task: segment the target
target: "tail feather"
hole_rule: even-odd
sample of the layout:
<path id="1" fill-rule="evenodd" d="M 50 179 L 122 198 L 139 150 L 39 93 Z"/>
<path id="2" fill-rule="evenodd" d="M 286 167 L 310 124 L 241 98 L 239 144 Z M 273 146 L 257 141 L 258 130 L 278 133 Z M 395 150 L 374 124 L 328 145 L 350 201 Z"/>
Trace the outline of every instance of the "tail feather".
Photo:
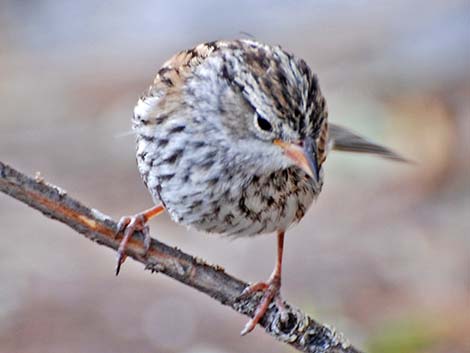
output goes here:
<path id="1" fill-rule="evenodd" d="M 330 150 L 334 150 L 350 152 L 365 153 L 377 155 L 389 159 L 401 162 L 409 162 L 409 161 L 397 153 L 384 146 L 379 145 L 364 138 L 339 125 L 329 124 L 329 138 L 328 142 Z"/>

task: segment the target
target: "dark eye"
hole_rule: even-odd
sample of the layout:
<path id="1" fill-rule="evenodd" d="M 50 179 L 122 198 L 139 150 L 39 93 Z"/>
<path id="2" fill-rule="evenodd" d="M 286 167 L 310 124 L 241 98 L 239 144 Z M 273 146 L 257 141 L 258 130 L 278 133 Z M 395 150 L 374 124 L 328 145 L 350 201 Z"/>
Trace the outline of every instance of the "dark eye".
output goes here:
<path id="1" fill-rule="evenodd" d="M 258 115 L 256 115 L 256 122 L 259 128 L 264 131 L 266 132 L 270 132 L 274 129 L 273 128 L 270 122 L 266 119 Z"/>

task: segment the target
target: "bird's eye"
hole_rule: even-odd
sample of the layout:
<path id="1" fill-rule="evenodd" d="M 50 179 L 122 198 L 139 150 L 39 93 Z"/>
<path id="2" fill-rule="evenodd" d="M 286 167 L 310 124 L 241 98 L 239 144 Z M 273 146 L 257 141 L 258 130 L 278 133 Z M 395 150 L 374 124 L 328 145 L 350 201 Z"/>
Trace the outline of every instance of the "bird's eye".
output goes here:
<path id="1" fill-rule="evenodd" d="M 257 114 L 255 114 L 255 121 L 258 128 L 263 131 L 268 132 L 272 132 L 273 128 L 271 123 L 266 119 Z"/>

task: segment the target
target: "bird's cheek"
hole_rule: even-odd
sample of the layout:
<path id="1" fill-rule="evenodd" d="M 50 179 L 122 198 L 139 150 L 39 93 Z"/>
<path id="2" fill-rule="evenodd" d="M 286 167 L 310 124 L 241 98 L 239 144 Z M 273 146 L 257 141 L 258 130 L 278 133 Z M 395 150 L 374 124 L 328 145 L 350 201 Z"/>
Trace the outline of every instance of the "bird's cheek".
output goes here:
<path id="1" fill-rule="evenodd" d="M 291 167 L 293 167 L 297 165 L 296 161 L 291 158 L 285 151 L 281 150 L 278 154 L 278 161 L 277 163 L 279 168 L 277 169 L 285 169 Z"/>
<path id="2" fill-rule="evenodd" d="M 288 168 L 293 166 L 293 162 L 284 154 L 282 150 L 278 149 L 271 149 L 262 155 L 256 155 L 257 164 L 262 165 L 263 173 L 267 174 L 284 169 Z"/>

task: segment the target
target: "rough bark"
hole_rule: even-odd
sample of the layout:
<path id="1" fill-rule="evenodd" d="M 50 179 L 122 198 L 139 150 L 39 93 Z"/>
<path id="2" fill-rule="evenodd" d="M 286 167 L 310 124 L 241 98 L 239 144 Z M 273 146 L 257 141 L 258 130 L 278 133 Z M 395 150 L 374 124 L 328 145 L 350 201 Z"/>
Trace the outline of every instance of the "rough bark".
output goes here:
<path id="1" fill-rule="evenodd" d="M 167 275 L 210 296 L 219 302 L 249 317 L 253 315 L 261 296 L 257 294 L 242 300 L 238 297 L 248 284 L 226 273 L 222 267 L 209 264 L 204 260 L 153 239 L 148 253 L 144 257 L 143 235 L 139 233 L 129 241 L 126 255 L 145 265 L 145 269 Z M 115 237 L 117 223 L 109 217 L 97 210 L 86 206 L 68 195 L 63 189 L 46 183 L 41 177 L 31 178 L 0 162 L 0 190 L 38 210 L 48 217 L 60 221 L 91 240 L 117 251 L 121 237 Z M 350 345 L 343 335 L 331 327 L 317 322 L 301 310 L 286 303 L 290 319 L 285 323 L 281 322 L 279 313 L 275 305 L 271 305 L 268 311 L 260 323 L 271 336 L 294 347 L 301 352 L 322 353 L 361 353 L 357 349 Z"/>

